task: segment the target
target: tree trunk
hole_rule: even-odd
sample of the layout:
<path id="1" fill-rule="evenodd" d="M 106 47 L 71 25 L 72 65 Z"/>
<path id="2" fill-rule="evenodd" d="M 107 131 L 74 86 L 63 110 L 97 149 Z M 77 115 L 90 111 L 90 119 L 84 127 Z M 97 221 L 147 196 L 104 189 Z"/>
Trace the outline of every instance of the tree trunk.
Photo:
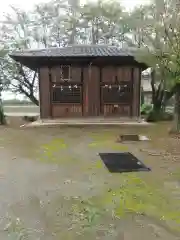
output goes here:
<path id="1" fill-rule="evenodd" d="M 153 107 L 154 111 L 158 112 L 162 110 L 162 101 L 156 98 L 155 98 L 153 103 Z"/>
<path id="2" fill-rule="evenodd" d="M 3 89 L 1 85 L 0 90 L 0 125 L 6 125 L 6 118 L 4 114 L 4 112 L 2 100 L 2 91 Z"/>
<path id="3" fill-rule="evenodd" d="M 180 84 L 179 84 L 175 87 L 177 87 L 176 90 L 175 97 L 175 101 L 174 116 L 173 126 L 171 132 L 172 133 L 179 133 L 180 131 Z"/>
<path id="4" fill-rule="evenodd" d="M 37 106 L 39 106 L 39 101 L 38 100 L 34 95 L 34 93 L 29 94 L 29 93 L 24 90 L 23 90 L 19 91 L 19 92 L 24 95 L 33 103 Z"/>
<path id="5" fill-rule="evenodd" d="M 6 125 L 6 120 L 3 109 L 2 102 L 0 104 L 0 125 Z"/>
<path id="6" fill-rule="evenodd" d="M 33 103 L 37 106 L 39 106 L 39 102 L 35 96 L 34 95 L 30 95 L 29 98 L 32 102 Z"/>
<path id="7" fill-rule="evenodd" d="M 155 84 L 155 71 L 154 69 L 151 73 L 151 80 L 152 96 L 153 112 L 158 115 L 159 115 L 162 109 L 162 105 L 164 92 L 162 88 L 161 87 L 161 83 L 159 84 L 158 89 L 156 89 Z"/>
<path id="8" fill-rule="evenodd" d="M 164 94 L 163 92 L 165 91 L 161 90 L 158 89 L 155 93 L 153 97 L 153 111 L 156 116 L 157 114 L 157 118 L 159 117 L 163 110 L 163 98 Z"/>
<path id="9" fill-rule="evenodd" d="M 141 87 L 141 107 L 145 102 L 145 96 L 143 87 Z"/>

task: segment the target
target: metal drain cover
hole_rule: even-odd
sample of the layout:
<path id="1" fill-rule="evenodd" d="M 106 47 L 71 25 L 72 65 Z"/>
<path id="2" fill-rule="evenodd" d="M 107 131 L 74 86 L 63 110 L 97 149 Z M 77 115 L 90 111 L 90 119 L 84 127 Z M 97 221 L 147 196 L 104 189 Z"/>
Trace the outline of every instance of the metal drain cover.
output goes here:
<path id="1" fill-rule="evenodd" d="M 126 134 L 124 135 L 120 135 L 118 140 L 120 141 L 118 142 L 133 141 L 149 141 L 149 138 L 145 136 L 141 135 L 131 134 Z"/>

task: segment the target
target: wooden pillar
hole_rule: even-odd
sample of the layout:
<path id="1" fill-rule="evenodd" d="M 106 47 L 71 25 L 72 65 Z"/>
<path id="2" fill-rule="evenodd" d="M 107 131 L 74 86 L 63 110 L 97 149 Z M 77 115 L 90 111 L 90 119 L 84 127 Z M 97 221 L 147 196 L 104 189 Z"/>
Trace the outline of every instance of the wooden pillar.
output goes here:
<path id="1" fill-rule="evenodd" d="M 89 89 L 88 87 L 90 99 L 89 104 L 89 110 L 90 116 L 99 116 L 100 114 L 100 71 L 98 67 L 94 66 L 92 66 L 91 69 L 91 79 L 89 81 Z"/>
<path id="2" fill-rule="evenodd" d="M 88 87 L 89 83 L 88 85 L 89 79 L 89 71 L 88 67 L 84 67 L 83 70 L 83 116 L 87 117 L 88 116 L 89 106 L 89 94 Z"/>
<path id="3" fill-rule="evenodd" d="M 132 105 L 133 103 L 132 110 L 132 116 L 135 117 L 139 118 L 140 116 L 140 93 L 141 77 L 141 72 L 139 68 L 134 68 L 133 73 L 133 98 Z"/>
<path id="4" fill-rule="evenodd" d="M 100 75 L 99 68 L 95 66 L 90 66 L 86 68 L 84 68 L 84 75 L 83 73 L 84 78 L 83 83 L 84 95 L 83 100 L 84 98 L 84 104 L 83 111 L 85 116 L 99 116 L 100 114 Z"/>
<path id="5" fill-rule="evenodd" d="M 41 67 L 39 70 L 39 87 L 40 105 L 40 115 L 41 119 L 46 119 L 51 117 L 51 94 L 49 74 L 49 70 L 48 67 Z"/>

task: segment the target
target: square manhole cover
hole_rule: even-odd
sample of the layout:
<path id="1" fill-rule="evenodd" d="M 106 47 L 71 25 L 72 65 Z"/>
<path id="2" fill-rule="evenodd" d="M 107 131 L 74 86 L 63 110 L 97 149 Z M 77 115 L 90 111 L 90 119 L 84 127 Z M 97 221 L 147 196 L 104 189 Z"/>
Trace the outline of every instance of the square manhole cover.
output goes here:
<path id="1" fill-rule="evenodd" d="M 122 152 L 124 153 L 99 153 L 100 156 L 105 165 L 109 171 L 109 172 L 116 173 L 130 172 L 145 171 L 151 171 L 151 169 L 147 167 L 139 160 L 133 155 L 132 154 L 127 152 Z"/>

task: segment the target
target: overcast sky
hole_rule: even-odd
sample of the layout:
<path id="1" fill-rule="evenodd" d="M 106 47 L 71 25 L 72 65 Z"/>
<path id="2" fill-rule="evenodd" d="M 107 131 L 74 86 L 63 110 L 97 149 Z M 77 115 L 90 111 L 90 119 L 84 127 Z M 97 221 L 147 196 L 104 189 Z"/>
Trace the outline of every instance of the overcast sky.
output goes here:
<path id="1" fill-rule="evenodd" d="M 2 19 L 3 15 L 4 12 L 8 12 L 9 8 L 9 5 L 15 5 L 19 7 L 27 10 L 32 8 L 34 4 L 40 3 L 43 2 L 47 2 L 50 0 L 28 0 L 30 1 L 22 0 L 2 0 L 0 4 L 0 19 Z M 136 6 L 143 4 L 146 4 L 150 1 L 148 0 L 120 0 L 123 6 L 130 10 Z M 4 93 L 3 96 L 4 99 L 8 99 L 16 97 L 14 96 L 16 95 L 9 93 Z M 81 0 L 82 2 L 86 2 L 86 0 Z M 19 96 L 16 96 L 21 99 L 23 99 Z M 97 0 L 93 0 L 91 1 L 95 1 Z M 90 1 L 92 0 L 88 0 Z"/>
<path id="2" fill-rule="evenodd" d="M 8 11 L 8 6 L 11 5 L 17 5 L 17 6 L 25 9 L 29 9 L 35 4 L 43 2 L 47 2 L 49 0 L 31 0 L 27 1 L 23 0 L 2 0 L 1 3 L 0 10 L 0 14 L 1 14 Z M 149 2 L 149 0 L 120 0 L 121 3 L 122 1 L 123 6 L 124 6 L 129 9 L 131 9 L 136 6 L 141 4 L 145 4 Z M 81 0 L 81 2 L 85 2 L 90 0 Z M 91 0 L 94 1 L 96 0 Z"/>

